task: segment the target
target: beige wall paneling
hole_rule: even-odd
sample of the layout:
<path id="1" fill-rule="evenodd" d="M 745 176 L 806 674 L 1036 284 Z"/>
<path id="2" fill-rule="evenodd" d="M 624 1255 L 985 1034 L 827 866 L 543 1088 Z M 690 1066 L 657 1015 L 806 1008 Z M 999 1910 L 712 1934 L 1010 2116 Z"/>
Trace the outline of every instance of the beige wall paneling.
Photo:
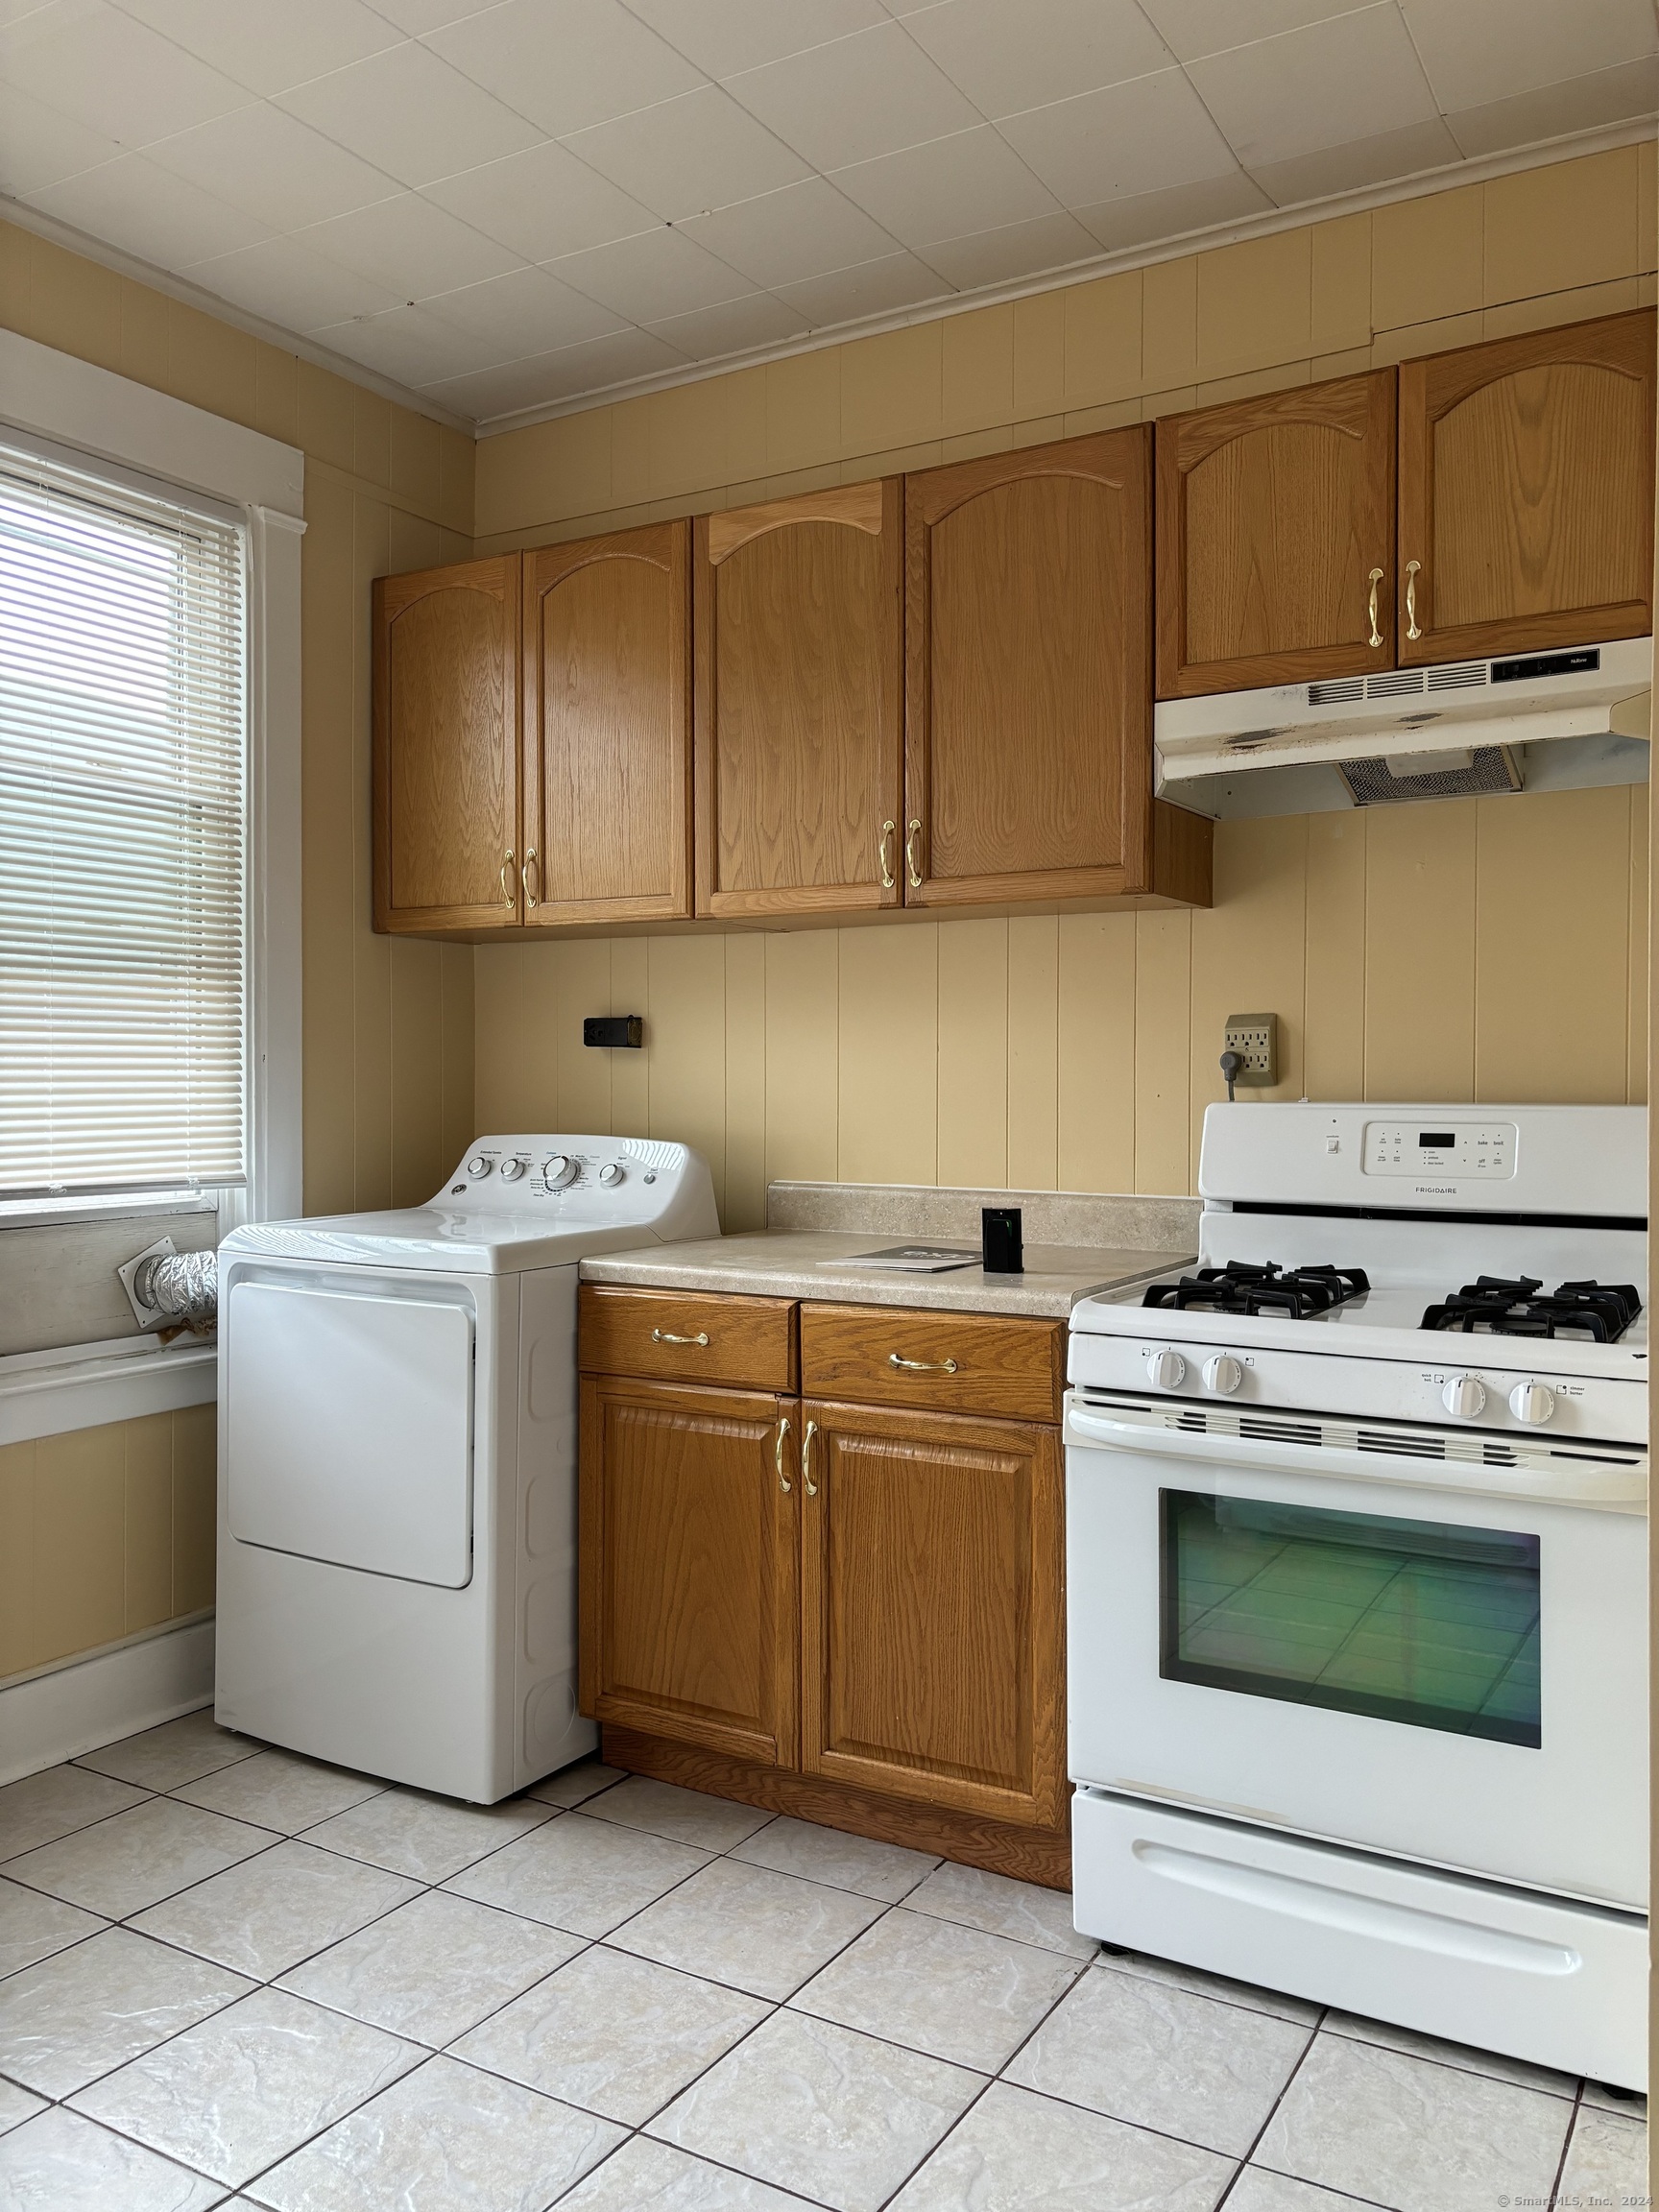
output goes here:
<path id="1" fill-rule="evenodd" d="M 843 456 L 865 456 L 939 438 L 943 428 L 943 323 L 919 324 L 847 344 L 841 349 L 840 400 L 840 449 Z"/>
<path id="2" fill-rule="evenodd" d="M 1482 306 L 1485 299 L 1484 228 L 1484 188 L 1479 184 L 1398 203 L 1373 211 L 1371 218 L 1372 260 L 1371 281 L 1372 314 L 1377 331 L 1407 327 L 1470 312 Z"/>
<path id="3" fill-rule="evenodd" d="M 1474 799 L 1373 808 L 1366 816 L 1366 1090 L 1367 1098 L 1459 1102 L 1475 1097 L 1475 900 L 1478 808 Z"/>
<path id="4" fill-rule="evenodd" d="M 392 1163 L 392 1204 L 401 1206 L 424 1203 L 433 1195 L 453 1164 L 445 1157 L 443 1118 L 443 1055 L 442 947 L 438 942 L 390 938 L 390 1125 Z"/>
<path id="5" fill-rule="evenodd" d="M 1231 1012 L 1272 1010 L 1279 1014 L 1279 1083 L 1249 1094 L 1258 1100 L 1299 1098 L 1303 1092 L 1307 918 L 1306 901 L 1308 821 L 1298 816 L 1229 823 L 1214 846 L 1215 904 L 1191 915 L 1191 1071 L 1190 1083 L 1190 1143 L 1195 1160 L 1205 1107 L 1226 1096 L 1219 1067 L 1225 1018 Z"/>
<path id="6" fill-rule="evenodd" d="M 1126 913 L 1061 916 L 1058 938 L 1057 1139 L 1057 1188 L 1127 1191 L 1135 1189 L 1136 915 Z"/>
<path id="7" fill-rule="evenodd" d="M 1188 256 L 1152 265 L 1142 272 L 1142 394 L 1174 393 L 1194 383 L 1197 375 L 1197 256 Z"/>
<path id="8" fill-rule="evenodd" d="M 352 497 L 349 483 L 325 468 L 309 466 L 305 490 L 306 532 L 301 543 L 302 643 L 302 976 L 304 999 L 304 1195 L 308 1212 L 345 1211 L 353 1203 L 354 1032 L 353 942 L 359 926 L 355 899 L 352 720 L 353 604 Z"/>
<path id="9" fill-rule="evenodd" d="M 1001 918 L 974 918 L 940 924 L 938 938 L 938 1097 L 937 1177 L 942 1185 L 998 1188 L 1010 1183 L 1009 1158 L 1010 1029 L 1010 922 Z"/>
<path id="10" fill-rule="evenodd" d="M 442 1151 L 445 1162 L 455 1162 L 475 1134 L 474 1110 L 476 1036 L 473 949 L 469 946 L 445 944 L 441 947 Z"/>
<path id="11" fill-rule="evenodd" d="M 647 1022 L 643 1046 L 607 1051 L 611 1073 L 611 1130 L 613 1134 L 644 1137 L 651 1136 L 651 1099 L 655 1028 L 651 1016 L 651 941 L 641 936 L 611 940 L 611 977 L 609 1013 L 624 1015 L 638 1013 Z"/>
<path id="12" fill-rule="evenodd" d="M 820 466 L 840 456 L 842 436 L 841 404 L 841 349 L 829 349 L 769 364 L 766 370 L 766 467 L 771 475 Z"/>
<path id="13" fill-rule="evenodd" d="M 1366 810 L 1314 814 L 1307 822 L 1303 1081 L 1310 1098 L 1349 1102 L 1365 1097 L 1365 983 Z"/>
<path id="14" fill-rule="evenodd" d="M 998 431 L 1012 421 L 1014 409 L 1014 309 L 1010 303 L 950 316 L 942 323 L 942 429 L 946 439 Z"/>
<path id="15" fill-rule="evenodd" d="M 125 1633 L 126 1475 L 123 1423 L 37 1439 L 36 1446 L 36 1585 L 37 1653 L 33 1663 L 38 1665 L 120 1639 Z"/>
<path id="16" fill-rule="evenodd" d="M 851 928 L 839 931 L 838 1179 L 845 1181 L 900 1181 L 932 1184 L 937 1178 L 937 1120 L 938 925 L 929 922 L 898 928 Z"/>
<path id="17" fill-rule="evenodd" d="M 611 966 L 612 943 L 606 939 L 572 941 L 556 949 L 557 999 L 556 1004 L 557 1094 L 556 1126 L 561 1133 L 608 1132 L 612 1125 L 612 1052 L 588 1047 L 583 1043 L 584 1017 L 612 1012 Z"/>
<path id="18" fill-rule="evenodd" d="M 1199 253 L 1196 271 L 1197 326 L 1196 381 L 1238 375 L 1309 358 L 1312 351 L 1312 231 L 1305 227 Z"/>
<path id="19" fill-rule="evenodd" d="M 1013 412 L 1016 422 L 1026 423 L 1062 413 L 1065 401 L 1065 294 L 1059 290 L 1016 301 L 1013 308 Z"/>
<path id="20" fill-rule="evenodd" d="M 24 1671 L 33 1664 L 36 1615 L 35 1547 L 35 1440 L 0 1445 L 0 1679 Z"/>
<path id="21" fill-rule="evenodd" d="M 163 1412 L 125 1423 L 124 1543 L 124 1633 L 132 1634 L 165 1622 L 173 1616 L 173 1470 L 174 1414 Z"/>
<path id="22" fill-rule="evenodd" d="M 1063 293 L 1063 397 L 1068 411 L 1100 407 L 1139 397 L 1142 386 L 1142 272 L 1133 271 L 1066 289 Z"/>
<path id="23" fill-rule="evenodd" d="M 1186 912 L 1143 912 L 1137 914 L 1134 1051 L 1135 1097 L 1135 1190 L 1179 1194 L 1194 1188 L 1194 1164 L 1190 1156 L 1191 915 Z"/>
<path id="24" fill-rule="evenodd" d="M 207 1405 L 183 1409 L 173 1416 L 173 1539 L 175 1616 L 182 1616 L 211 1606 L 214 1596 L 216 1535 L 216 1407 Z"/>
<path id="25" fill-rule="evenodd" d="M 391 939 L 358 927 L 353 938 L 354 1007 L 354 1206 L 360 1210 L 381 1209 L 393 1203 Z M 353 916 L 366 914 L 372 902 L 373 860 L 370 761 L 372 674 L 369 587 L 373 577 L 386 571 L 389 564 L 389 516 L 385 503 L 360 491 L 354 495 L 352 637 L 352 801 Z"/>
<path id="26" fill-rule="evenodd" d="M 550 1008 L 536 1006 L 538 977 L 549 984 L 556 969 L 557 950 L 544 945 L 480 946 L 474 962 L 474 998 L 477 1028 L 474 1066 L 478 1134 L 534 1129 L 544 1116 L 550 1124 L 556 1094 L 556 1020 L 549 1018 Z M 544 1055 L 545 1082 L 539 1087 L 532 1075 L 532 1054 Z"/>
<path id="27" fill-rule="evenodd" d="M 1484 303 L 1489 305 L 1532 295 L 1562 291 L 1637 273 L 1641 228 L 1638 212 L 1640 172 L 1638 148 L 1631 147 L 1493 180 L 1484 184 Z"/>
<path id="28" fill-rule="evenodd" d="M 726 1103 L 725 1035 L 725 945 L 718 935 L 677 935 L 649 939 L 649 996 L 646 1013 L 650 1040 L 651 1136 L 688 1143 L 709 1162 L 718 1206 L 724 1207 Z M 589 1050 L 588 1057 L 618 1060 L 632 1055 Z"/>
<path id="29" fill-rule="evenodd" d="M 1649 863 L 1651 791 L 1637 787 L 1630 792 L 1631 862 L 1628 925 L 1629 963 L 1629 1000 L 1627 1025 L 1626 1095 L 1629 1104 L 1647 1103 L 1648 1094 L 1650 885 Z"/>
<path id="30" fill-rule="evenodd" d="M 1315 357 L 1369 346 L 1373 335 L 1372 286 L 1373 229 L 1370 212 L 1317 223 L 1311 229 L 1310 348 Z M 1317 375 L 1334 373 L 1319 370 Z"/>
<path id="31" fill-rule="evenodd" d="M 725 962 L 725 1202 L 722 1219 L 727 1232 L 759 1229 L 766 1224 L 766 1034 L 765 939 L 762 933 L 733 933 L 723 940 Z"/>
<path id="32" fill-rule="evenodd" d="M 840 954 L 844 932 L 827 929 L 765 935 L 766 1107 L 765 1176 L 771 1180 L 834 1180 L 838 1174 Z"/>
<path id="33" fill-rule="evenodd" d="M 1008 1183 L 1014 1189 L 1056 1189 L 1058 1150 L 1058 1009 L 1059 926 L 1057 916 L 1017 916 L 1008 924 Z"/>

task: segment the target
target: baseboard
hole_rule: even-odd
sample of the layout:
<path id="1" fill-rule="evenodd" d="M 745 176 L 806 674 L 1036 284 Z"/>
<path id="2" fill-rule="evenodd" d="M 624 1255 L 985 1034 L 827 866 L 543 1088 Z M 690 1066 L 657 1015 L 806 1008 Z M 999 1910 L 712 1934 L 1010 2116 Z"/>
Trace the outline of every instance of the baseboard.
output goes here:
<path id="1" fill-rule="evenodd" d="M 212 1703 L 214 1679 L 214 1621 L 203 1619 L 0 1688 L 0 1786 Z"/>

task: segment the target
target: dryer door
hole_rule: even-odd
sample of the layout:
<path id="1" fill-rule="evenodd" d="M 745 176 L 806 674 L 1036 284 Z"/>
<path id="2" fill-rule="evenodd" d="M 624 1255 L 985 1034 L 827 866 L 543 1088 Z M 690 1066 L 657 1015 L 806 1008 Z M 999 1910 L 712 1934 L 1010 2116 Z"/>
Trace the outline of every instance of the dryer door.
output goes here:
<path id="1" fill-rule="evenodd" d="M 458 1589 L 471 1579 L 473 1315 L 462 1306 L 255 1282 L 233 1285 L 228 1314 L 228 1514 L 236 1540 L 391 1576 Z"/>

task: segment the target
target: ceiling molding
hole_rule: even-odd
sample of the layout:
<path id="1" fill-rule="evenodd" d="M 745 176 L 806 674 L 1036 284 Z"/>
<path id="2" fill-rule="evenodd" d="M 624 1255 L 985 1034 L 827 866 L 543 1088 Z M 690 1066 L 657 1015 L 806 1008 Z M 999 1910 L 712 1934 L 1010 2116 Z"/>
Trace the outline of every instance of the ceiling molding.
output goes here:
<path id="1" fill-rule="evenodd" d="M 1464 159 L 1387 182 L 1193 230 L 1149 244 L 1100 253 L 1014 283 L 958 294 L 913 307 L 814 330 L 805 337 L 653 374 L 588 394 L 480 420 L 473 429 L 478 440 L 497 436 L 558 419 L 855 340 L 1064 289 L 1091 279 L 1150 266 L 1207 250 L 1295 229 L 1314 223 L 1653 139 L 1659 132 L 1653 117 L 1642 117 L 1493 156 Z"/>

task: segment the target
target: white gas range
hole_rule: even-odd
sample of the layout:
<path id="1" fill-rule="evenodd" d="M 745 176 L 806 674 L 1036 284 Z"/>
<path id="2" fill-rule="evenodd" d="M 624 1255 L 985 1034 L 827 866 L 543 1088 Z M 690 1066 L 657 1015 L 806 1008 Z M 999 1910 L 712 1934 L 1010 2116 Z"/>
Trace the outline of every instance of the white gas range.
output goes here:
<path id="1" fill-rule="evenodd" d="M 1634 2089 L 1647 2082 L 1647 1114 L 1642 1108 L 1212 1106 L 1204 1127 L 1198 1262 L 1167 1279 L 1082 1301 L 1071 1316 L 1067 1431 L 1070 1738 L 1077 1926 L 1094 1936 Z"/>

